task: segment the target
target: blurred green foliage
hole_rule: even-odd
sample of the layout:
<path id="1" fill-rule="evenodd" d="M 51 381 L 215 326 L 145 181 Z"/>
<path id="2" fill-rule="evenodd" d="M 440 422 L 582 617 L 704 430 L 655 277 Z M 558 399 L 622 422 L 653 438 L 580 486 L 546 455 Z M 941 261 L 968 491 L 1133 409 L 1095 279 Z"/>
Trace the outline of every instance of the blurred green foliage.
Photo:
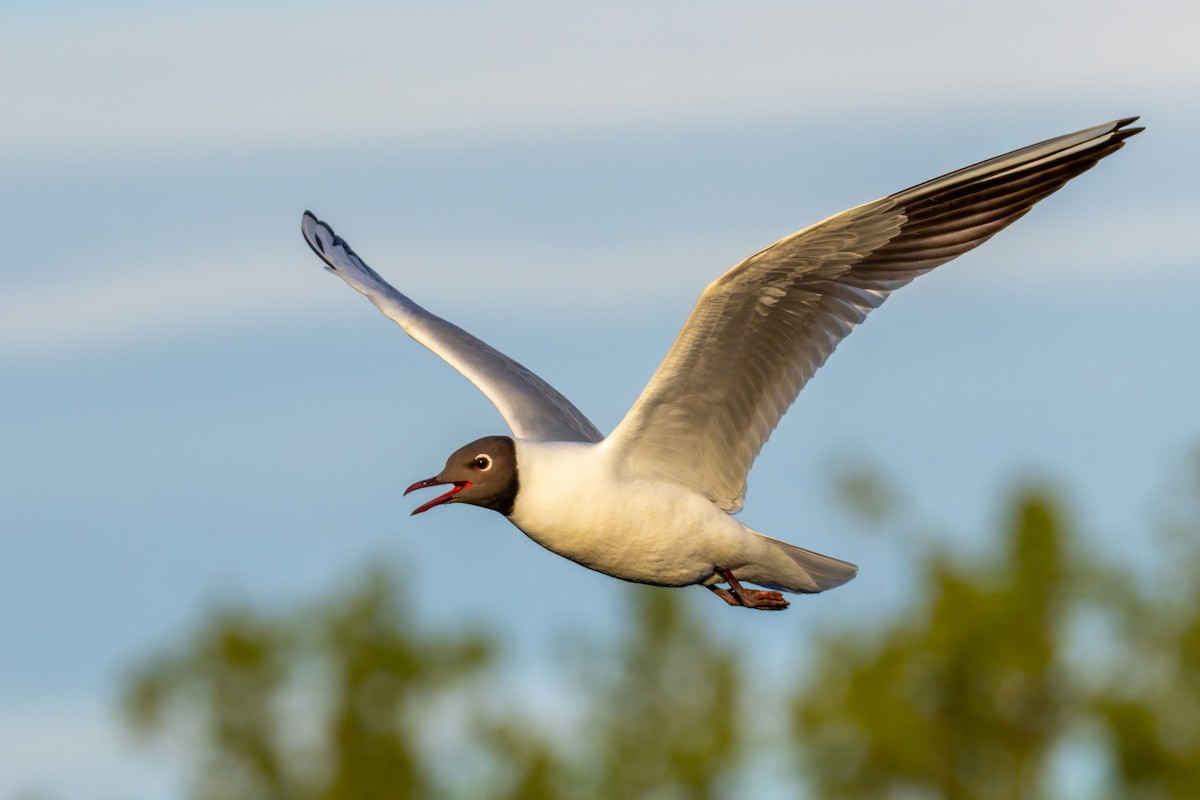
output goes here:
<path id="1" fill-rule="evenodd" d="M 193 753 L 192 796 L 201 800 L 353 800 L 418 797 L 545 798 L 721 798 L 768 790 L 779 796 L 955 800 L 1029 797 L 1200 798 L 1200 462 L 1199 457 L 1160 501 L 1151 532 L 1127 539 L 1130 552 L 1102 553 L 1074 530 L 1059 502 L 1043 487 L 1015 494 L 987 553 L 951 558 L 932 536 L 914 529 L 911 568 L 918 591 L 906 606 L 881 608 L 875 618 L 818 629 L 798 623 L 796 651 L 811 656 L 792 684 L 768 685 L 745 655 L 753 641 L 726 642 L 708 621 L 718 614 L 749 614 L 679 590 L 632 588 L 624 627 L 614 639 L 583 639 L 572 658 L 551 663 L 547 672 L 574 676 L 546 689 L 550 702 L 523 703 L 493 634 L 479 630 L 423 631 L 405 611 L 406 598 L 385 571 L 370 570 L 327 599 L 295 609 L 226 608 L 213 613 L 187 639 L 133 669 L 124 689 L 124 716 L 134 731 Z M 899 515 L 898 492 L 866 469 L 857 469 L 835 489 L 873 525 Z"/>
<path id="2" fill-rule="evenodd" d="M 1038 797 L 1046 759 L 1076 707 L 1073 689 L 1061 669 L 1059 648 L 1070 595 L 1066 535 L 1060 515 L 1045 497 L 1028 495 L 1018 499 L 1003 539 L 1005 554 L 976 565 L 957 565 L 934 553 L 923 565 L 926 598 L 874 636 L 833 637 L 819 649 L 820 657 L 794 705 L 798 749 L 822 797 L 888 797 L 920 789 L 917 796 L 986 799 Z"/>
<path id="3" fill-rule="evenodd" d="M 428 729 L 426 715 L 439 694 L 457 686 L 488 664 L 494 652 L 489 638 L 477 632 L 461 631 L 444 635 L 419 632 L 408 617 L 395 581 L 384 571 L 370 570 L 333 598 L 310 607 L 270 614 L 247 608 L 218 610 L 181 648 L 150 660 L 133 671 L 124 695 L 126 718 L 134 730 L 147 736 L 176 730 L 198 754 L 193 795 L 207 800 L 380 798 L 430 797 L 436 788 L 430 756 L 422 751 L 420 739 Z"/>
<path id="4" fill-rule="evenodd" d="M 1138 552 L 1152 546 L 1156 556 L 1142 580 L 1133 580 L 1127 567 L 1100 563 L 1090 589 L 1103 594 L 1103 603 L 1110 612 L 1111 660 L 1095 677 L 1088 700 L 1090 710 L 1099 718 L 1108 734 L 1113 768 L 1124 798 L 1200 798 L 1200 453 L 1156 506 L 1160 519 L 1155 539 L 1129 542 L 1131 551 Z"/>

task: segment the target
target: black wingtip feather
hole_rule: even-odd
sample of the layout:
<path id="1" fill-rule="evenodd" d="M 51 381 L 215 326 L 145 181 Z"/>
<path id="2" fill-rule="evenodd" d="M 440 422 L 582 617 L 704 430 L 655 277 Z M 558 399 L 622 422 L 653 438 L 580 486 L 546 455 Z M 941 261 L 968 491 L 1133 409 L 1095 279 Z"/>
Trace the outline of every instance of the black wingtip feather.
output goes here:
<path id="1" fill-rule="evenodd" d="M 877 272 L 918 263 L 931 268 L 975 247 L 1022 216 L 1034 205 L 1123 146 L 1123 140 L 1140 132 L 1145 128 L 1122 128 L 1139 118 L 1130 117 L 1093 128 L 1090 140 L 1072 144 L 1070 135 L 1036 145 L 1006 154 L 938 178 L 892 196 L 906 201 L 901 206 L 907 218 L 900 234 L 862 260 L 858 268 L 870 267 Z M 1034 149 L 1060 143 L 1059 151 L 1039 153 Z M 1026 164 L 1011 165 L 1013 155 L 1027 157 Z M 993 164 L 997 166 L 991 175 L 986 168 Z"/>
<path id="2" fill-rule="evenodd" d="M 310 249 L 325 263 L 327 268 L 336 271 L 336 267 L 327 256 L 323 244 L 315 234 L 311 235 L 306 223 L 310 220 L 314 226 L 321 226 L 328 230 L 336 243 L 338 238 L 331 228 L 310 211 L 306 210 L 302 216 L 302 234 Z"/>
<path id="3" fill-rule="evenodd" d="M 1126 139 L 1144 131 L 1146 126 L 1141 126 L 1134 128 L 1127 128 L 1126 126 L 1140 119 L 1140 116 L 1131 116 L 1114 122 L 1110 141 L 1115 142 L 1122 142 Z"/>

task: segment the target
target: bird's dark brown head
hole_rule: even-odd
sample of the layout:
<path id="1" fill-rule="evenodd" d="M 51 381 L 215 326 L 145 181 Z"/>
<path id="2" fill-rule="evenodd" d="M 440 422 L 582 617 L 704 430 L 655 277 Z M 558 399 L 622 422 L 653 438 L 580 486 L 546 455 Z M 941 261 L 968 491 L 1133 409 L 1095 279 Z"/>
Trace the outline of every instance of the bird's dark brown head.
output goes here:
<path id="1" fill-rule="evenodd" d="M 415 509 L 412 514 L 421 513 L 439 505 L 451 503 L 467 503 L 491 509 L 507 516 L 511 515 L 518 488 L 516 456 L 513 440 L 506 436 L 489 436 L 477 440 L 459 449 L 448 458 L 444 469 L 435 477 L 416 482 L 406 490 L 405 495 L 418 489 L 441 485 L 453 484 L 453 489 Z"/>

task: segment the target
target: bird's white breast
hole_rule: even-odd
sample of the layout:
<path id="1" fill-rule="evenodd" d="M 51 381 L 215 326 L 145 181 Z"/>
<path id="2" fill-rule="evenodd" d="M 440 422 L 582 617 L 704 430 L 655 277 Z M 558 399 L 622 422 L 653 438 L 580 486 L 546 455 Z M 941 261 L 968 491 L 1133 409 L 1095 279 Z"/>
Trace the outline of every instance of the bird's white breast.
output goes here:
<path id="1" fill-rule="evenodd" d="M 625 580 L 677 586 L 705 581 L 712 576 L 715 565 L 727 566 L 741 561 L 755 538 L 747 529 L 694 491 L 674 484 L 628 477 L 604 442 L 593 444 L 516 441 L 519 487 L 511 521 L 537 543 L 558 554 L 590 568 Z"/>

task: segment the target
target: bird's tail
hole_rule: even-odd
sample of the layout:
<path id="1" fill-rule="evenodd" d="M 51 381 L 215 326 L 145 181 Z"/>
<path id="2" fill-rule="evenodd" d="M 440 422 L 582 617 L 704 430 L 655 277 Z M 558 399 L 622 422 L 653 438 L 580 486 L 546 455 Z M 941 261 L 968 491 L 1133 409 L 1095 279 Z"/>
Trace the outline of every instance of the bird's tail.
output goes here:
<path id="1" fill-rule="evenodd" d="M 771 545 L 781 555 L 786 557 L 778 560 L 777 565 L 783 570 L 776 570 L 769 581 L 751 580 L 756 583 L 785 591 L 803 593 L 817 593 L 843 585 L 855 577 L 859 568 L 854 564 L 827 556 L 758 534 L 756 534 Z"/>

